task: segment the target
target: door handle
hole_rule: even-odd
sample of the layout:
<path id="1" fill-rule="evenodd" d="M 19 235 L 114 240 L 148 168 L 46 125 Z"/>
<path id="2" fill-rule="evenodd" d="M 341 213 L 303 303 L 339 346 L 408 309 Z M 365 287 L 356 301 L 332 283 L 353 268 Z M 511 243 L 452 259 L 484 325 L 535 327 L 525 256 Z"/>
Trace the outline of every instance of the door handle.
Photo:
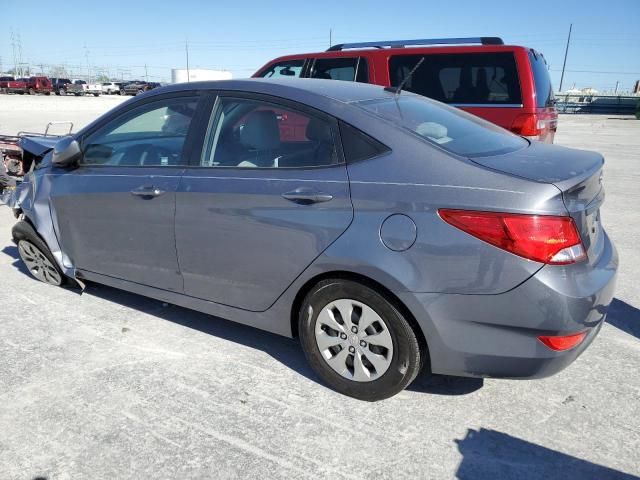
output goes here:
<path id="1" fill-rule="evenodd" d="M 140 187 L 133 190 L 131 192 L 132 195 L 144 197 L 158 197 L 166 192 L 154 186 L 143 186 L 145 187 Z"/>
<path id="2" fill-rule="evenodd" d="M 298 188 L 298 189 L 282 194 L 283 198 L 292 202 L 301 204 L 306 205 L 325 202 L 332 200 L 334 196 L 319 191 L 306 188 Z"/>

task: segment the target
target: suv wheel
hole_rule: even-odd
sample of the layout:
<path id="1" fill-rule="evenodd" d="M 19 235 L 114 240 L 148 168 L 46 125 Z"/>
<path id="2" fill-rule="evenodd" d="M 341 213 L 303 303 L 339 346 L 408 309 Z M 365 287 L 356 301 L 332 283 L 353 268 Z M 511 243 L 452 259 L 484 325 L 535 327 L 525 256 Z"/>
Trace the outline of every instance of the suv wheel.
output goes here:
<path id="1" fill-rule="evenodd" d="M 31 95 L 35 95 L 36 92 L 35 91 L 33 88 L 29 88 L 28 92 L 30 96 Z"/>
<path id="2" fill-rule="evenodd" d="M 388 398 L 400 392 L 412 382 L 420 371 L 422 354 L 417 337 L 411 326 L 400 312 L 380 294 L 368 287 L 352 281 L 337 279 L 320 281 L 307 295 L 299 313 L 299 330 L 301 343 L 306 357 L 314 371 L 332 388 L 343 394 L 366 401 L 374 401 Z"/>
<path id="3" fill-rule="evenodd" d="M 64 88 L 60 88 L 58 91 L 58 95 L 62 96 L 66 95 L 66 90 L 65 92 Z"/>

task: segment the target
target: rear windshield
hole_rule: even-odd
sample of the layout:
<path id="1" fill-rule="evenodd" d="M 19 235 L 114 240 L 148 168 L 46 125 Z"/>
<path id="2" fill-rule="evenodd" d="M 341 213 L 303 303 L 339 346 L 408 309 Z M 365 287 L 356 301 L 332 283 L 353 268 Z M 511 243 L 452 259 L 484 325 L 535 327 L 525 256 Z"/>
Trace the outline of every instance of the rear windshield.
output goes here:
<path id="1" fill-rule="evenodd" d="M 533 73 L 536 92 L 536 107 L 541 108 L 550 107 L 554 106 L 554 97 L 553 90 L 546 62 L 542 56 L 531 51 L 529 53 L 529 57 Z"/>
<path id="2" fill-rule="evenodd" d="M 420 60 L 426 58 L 403 87 L 407 90 L 446 103 L 461 105 L 480 105 L 491 104 L 520 106 L 522 102 L 520 86 L 514 55 L 510 52 L 490 53 L 442 54 L 418 55 L 397 55 L 390 58 L 389 64 L 391 85 L 398 86 Z"/>
<path id="3" fill-rule="evenodd" d="M 361 101 L 355 104 L 380 117 L 384 118 L 430 142 L 452 153 L 469 158 L 505 154 L 529 146 L 527 141 L 491 123 L 462 111 L 430 100 L 419 96 L 402 93 L 394 97 Z"/>

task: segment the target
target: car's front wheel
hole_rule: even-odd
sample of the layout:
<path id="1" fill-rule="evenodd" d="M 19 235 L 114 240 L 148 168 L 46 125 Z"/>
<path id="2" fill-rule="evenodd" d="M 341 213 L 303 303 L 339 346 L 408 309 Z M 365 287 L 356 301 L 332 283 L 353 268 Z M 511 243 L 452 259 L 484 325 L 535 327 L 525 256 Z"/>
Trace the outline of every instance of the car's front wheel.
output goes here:
<path id="1" fill-rule="evenodd" d="M 52 254 L 47 246 L 28 223 L 22 221 L 15 225 L 12 232 L 14 238 L 17 242 L 19 255 L 32 276 L 41 281 L 50 285 L 59 286 L 64 283 L 66 278 L 55 261 Z"/>
<path id="2" fill-rule="evenodd" d="M 342 279 L 321 280 L 307 295 L 299 312 L 299 335 L 306 357 L 314 371 L 332 388 L 343 394 L 367 401 L 376 401 L 391 397 L 404 389 L 415 379 L 421 368 L 423 354 L 416 334 L 407 320 L 391 302 L 371 288 L 356 282 Z"/>

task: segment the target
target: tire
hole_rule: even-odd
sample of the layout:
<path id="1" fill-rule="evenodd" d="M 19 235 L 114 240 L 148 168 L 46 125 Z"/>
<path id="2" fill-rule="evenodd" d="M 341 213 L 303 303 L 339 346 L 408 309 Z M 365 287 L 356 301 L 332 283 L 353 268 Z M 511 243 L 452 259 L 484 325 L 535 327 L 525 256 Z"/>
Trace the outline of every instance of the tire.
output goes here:
<path id="1" fill-rule="evenodd" d="M 298 329 L 303 350 L 311 367 L 328 386 L 341 393 L 364 401 L 376 401 L 388 398 L 402 391 L 413 381 L 420 371 L 424 356 L 415 332 L 407 320 L 385 297 L 369 287 L 353 281 L 338 279 L 328 279 L 318 283 L 305 297 L 298 315 Z M 366 325 L 364 329 L 357 328 Z"/>
<path id="2" fill-rule="evenodd" d="M 46 97 L 47 96 L 50 96 L 51 94 L 51 92 L 45 92 Z"/>
<path id="3" fill-rule="evenodd" d="M 97 97 L 100 96 L 100 95 L 101 94 L 97 93 L 92 94 L 95 96 L 93 97 Z"/>
<path id="4" fill-rule="evenodd" d="M 66 94 L 66 90 L 65 92 L 64 88 L 60 88 L 58 91 L 58 95 L 61 96 L 65 96 Z"/>
<path id="5" fill-rule="evenodd" d="M 18 246 L 18 252 L 23 262 L 33 277 L 38 280 L 50 285 L 57 286 L 63 285 L 67 280 L 44 241 L 40 238 L 31 225 L 24 221 L 20 221 L 14 226 L 12 231 L 13 237 Z"/>
<path id="6" fill-rule="evenodd" d="M 29 95 L 35 95 L 36 93 L 34 89 L 32 88 L 31 87 L 28 91 Z"/>

